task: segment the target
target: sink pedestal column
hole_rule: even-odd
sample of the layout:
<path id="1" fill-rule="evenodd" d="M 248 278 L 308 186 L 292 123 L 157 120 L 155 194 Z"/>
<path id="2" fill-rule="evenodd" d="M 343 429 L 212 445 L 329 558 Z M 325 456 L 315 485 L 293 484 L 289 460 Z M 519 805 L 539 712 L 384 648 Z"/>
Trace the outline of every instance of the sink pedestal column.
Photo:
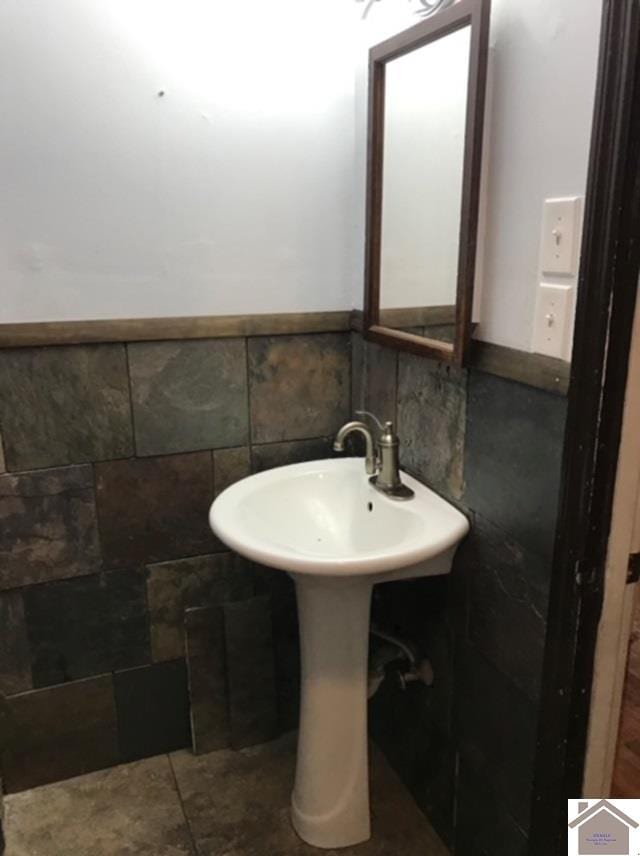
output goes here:
<path id="1" fill-rule="evenodd" d="M 301 839 L 314 846 L 329 849 L 350 846 L 366 841 L 370 836 L 367 719 L 368 652 L 372 583 L 365 578 L 316 577 L 293 574 L 296 586 L 301 640 L 301 705 L 295 785 L 292 800 L 292 822 Z"/>

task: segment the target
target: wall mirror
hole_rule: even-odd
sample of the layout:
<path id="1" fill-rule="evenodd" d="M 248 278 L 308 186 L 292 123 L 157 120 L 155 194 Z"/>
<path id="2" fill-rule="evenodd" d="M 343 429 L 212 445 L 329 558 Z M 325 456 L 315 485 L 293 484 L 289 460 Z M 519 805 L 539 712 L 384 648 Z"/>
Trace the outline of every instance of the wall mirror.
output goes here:
<path id="1" fill-rule="evenodd" d="M 371 49 L 369 57 L 369 113 L 366 270 L 364 332 L 367 339 L 462 365 L 471 339 L 488 42 L 490 0 L 460 0 L 419 24 Z"/>

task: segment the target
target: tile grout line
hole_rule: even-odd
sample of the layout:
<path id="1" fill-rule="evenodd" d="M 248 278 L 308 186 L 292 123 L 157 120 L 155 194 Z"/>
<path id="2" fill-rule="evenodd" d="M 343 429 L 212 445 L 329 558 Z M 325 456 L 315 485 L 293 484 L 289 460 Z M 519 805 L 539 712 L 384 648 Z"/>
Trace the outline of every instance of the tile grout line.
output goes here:
<path id="1" fill-rule="evenodd" d="M 191 826 L 191 824 L 186 812 L 182 795 L 175 771 L 172 761 L 171 754 L 167 753 L 166 755 L 169 767 L 174 784 L 176 793 L 184 819 L 186 826 L 193 856 L 200 856 L 201 852 L 196 842 Z"/>
<path id="2" fill-rule="evenodd" d="M 254 473 L 254 445 L 251 401 L 252 397 L 251 392 L 251 373 L 250 369 L 249 336 L 244 336 L 244 343 L 246 380 L 246 396 L 247 418 L 247 446 L 249 450 L 249 464 L 250 474 Z"/>
<path id="3" fill-rule="evenodd" d="M 124 342 L 125 365 L 129 396 L 129 407 L 132 436 L 132 458 L 135 459 L 139 457 L 138 446 L 135 422 L 134 404 L 133 385 L 131 375 L 131 361 L 129 348 L 132 343 Z"/>

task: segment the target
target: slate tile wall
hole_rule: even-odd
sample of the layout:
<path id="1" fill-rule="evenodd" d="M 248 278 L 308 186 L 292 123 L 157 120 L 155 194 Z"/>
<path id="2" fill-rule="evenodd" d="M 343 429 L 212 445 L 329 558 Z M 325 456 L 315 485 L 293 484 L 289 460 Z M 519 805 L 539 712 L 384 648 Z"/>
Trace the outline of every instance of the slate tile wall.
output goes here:
<path id="1" fill-rule="evenodd" d="M 473 530 L 458 551 L 451 576 L 378 586 L 374 590 L 374 618 L 381 627 L 415 642 L 436 669 L 433 688 L 415 685 L 403 691 L 387 681 L 369 706 L 371 731 L 455 856 L 515 856 L 526 853 L 538 708 L 553 542 L 555 533 L 566 407 L 564 397 L 471 369 L 463 371 L 423 358 L 386 351 L 353 333 L 353 406 L 367 404 L 382 418 L 392 418 L 395 403 L 403 466 L 469 515 Z"/>
<path id="2" fill-rule="evenodd" d="M 258 733 L 251 711 L 264 714 L 270 732 L 295 727 L 297 719 L 298 664 L 297 623 L 293 587 L 286 575 L 252 565 L 231 554 L 211 533 L 207 519 L 210 502 L 224 488 L 253 471 L 331 454 L 331 437 L 351 414 L 350 335 L 329 333 L 212 340 L 0 349 L 0 556 L 0 700 L 17 733 L 2 753 L 2 777 L 6 790 L 14 791 L 189 744 L 190 736 L 184 625 L 185 609 L 216 608 L 220 626 L 226 623 L 238 670 L 257 670 L 271 682 L 249 697 L 235 684 L 234 704 L 247 720 L 236 724 L 236 732 Z"/>

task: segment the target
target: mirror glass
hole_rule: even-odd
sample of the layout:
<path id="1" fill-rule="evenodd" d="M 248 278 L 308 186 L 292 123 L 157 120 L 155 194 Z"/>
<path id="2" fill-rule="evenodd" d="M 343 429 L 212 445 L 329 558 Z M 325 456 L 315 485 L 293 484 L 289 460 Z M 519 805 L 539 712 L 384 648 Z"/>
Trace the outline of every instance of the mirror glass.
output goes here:
<path id="1" fill-rule="evenodd" d="M 457 292 L 468 85 L 470 60 L 471 26 L 466 26 L 385 63 L 384 134 L 380 255 L 380 324 L 446 342 L 453 342 Z"/>

